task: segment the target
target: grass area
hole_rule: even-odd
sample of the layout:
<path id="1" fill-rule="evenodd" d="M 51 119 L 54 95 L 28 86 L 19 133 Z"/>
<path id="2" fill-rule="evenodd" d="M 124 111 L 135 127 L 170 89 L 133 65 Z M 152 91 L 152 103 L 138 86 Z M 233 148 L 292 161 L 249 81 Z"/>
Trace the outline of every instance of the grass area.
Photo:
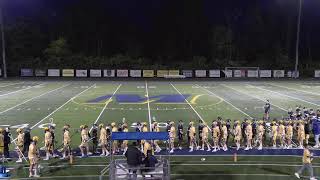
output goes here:
<path id="1" fill-rule="evenodd" d="M 215 119 L 219 116 L 224 119 L 228 118 L 233 119 L 256 118 L 260 119 L 263 115 L 263 106 L 267 98 L 272 102 L 271 113 L 271 118 L 281 118 L 287 115 L 287 108 L 294 108 L 299 105 L 315 109 L 320 107 L 320 83 L 313 81 L 219 81 L 203 81 L 199 82 L 191 81 L 160 81 L 114 81 L 110 82 L 96 81 L 0 81 L 0 126 L 4 127 L 9 126 L 14 130 L 19 127 L 32 127 L 32 134 L 40 137 L 40 147 L 43 146 L 43 140 L 44 136 L 42 127 L 49 123 L 49 119 L 53 118 L 56 125 L 56 133 L 57 147 L 62 142 L 62 128 L 65 123 L 71 124 L 73 137 L 72 142 L 73 147 L 78 147 L 80 140 L 80 136 L 77 132 L 80 124 L 87 124 L 90 128 L 93 123 L 109 124 L 113 122 L 121 123 L 124 117 L 127 123 L 145 122 L 149 125 L 153 118 L 164 123 L 169 120 L 177 122 L 183 119 L 186 128 L 188 121 L 193 120 L 197 125 L 199 118 L 210 124 Z M 277 166 L 231 166 L 222 167 L 218 165 L 194 165 L 185 165 L 193 158 L 174 157 L 172 164 L 173 179 L 193 179 L 201 173 L 204 179 L 206 174 L 229 174 L 245 174 L 249 173 L 264 174 L 283 174 L 288 176 L 278 177 L 257 177 L 268 179 L 289 179 L 295 167 Z M 61 168 L 45 171 L 45 176 L 64 175 L 95 175 L 99 174 L 100 167 L 83 168 L 70 166 L 69 168 Z M 216 164 L 219 157 L 206 157 L 206 161 L 197 163 L 206 164 Z M 218 179 L 248 179 L 248 177 L 235 175 L 231 177 L 221 176 L 214 176 Z M 270 160 L 272 164 L 280 162 L 279 158 L 267 157 L 262 160 L 256 160 L 263 163 Z M 17 173 L 18 177 L 26 177 L 24 168 Z M 292 158 L 285 157 L 284 162 L 292 162 Z M 99 158 L 93 158 L 94 163 L 100 163 Z M 237 163 L 244 162 L 251 158 L 247 157 Z M 296 164 L 301 164 L 299 157 Z M 200 157 L 196 157 L 195 161 L 199 161 Z M 135 131 L 132 126 L 129 131 Z M 91 163 L 89 159 L 84 164 Z M 101 164 L 108 164 L 105 160 Z M 83 161 L 77 160 L 77 164 Z M 190 174 L 184 176 L 180 174 Z"/>

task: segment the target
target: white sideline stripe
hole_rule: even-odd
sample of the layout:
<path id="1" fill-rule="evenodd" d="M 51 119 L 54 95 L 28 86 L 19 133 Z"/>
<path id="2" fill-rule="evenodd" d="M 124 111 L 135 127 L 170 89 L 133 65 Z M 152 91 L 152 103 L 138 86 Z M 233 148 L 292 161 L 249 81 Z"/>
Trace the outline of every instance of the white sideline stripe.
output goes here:
<path id="1" fill-rule="evenodd" d="M 254 119 L 252 117 L 237 107 L 235 106 L 231 103 L 225 99 L 221 97 L 209 90 L 204 88 L 203 87 L 196 84 L 196 86 L 197 86 L 213 95 L 224 100 L 224 101 L 235 109 L 237 110 L 251 119 Z"/>
<path id="2" fill-rule="evenodd" d="M 272 83 L 268 83 L 271 85 L 279 87 L 288 89 L 292 90 L 306 93 L 314 95 L 316 95 L 320 96 L 320 94 L 318 93 L 316 93 L 308 91 L 297 89 L 292 88 L 284 86 L 279 85 Z"/>
<path id="3" fill-rule="evenodd" d="M 2 114 L 19 106 L 26 103 L 31 101 L 35 99 L 50 93 L 63 88 L 70 85 L 71 84 L 66 84 L 68 85 L 65 85 L 61 87 L 51 90 L 40 95 L 27 100 L 12 107 L 5 110 L 1 112 L 0 113 L 1 114 Z"/>
<path id="4" fill-rule="evenodd" d="M 93 124 L 96 124 L 97 123 L 104 112 L 109 103 L 109 102 L 116 93 L 121 86 L 123 84 L 120 84 L 113 93 L 112 96 L 110 96 L 108 100 L 106 102 L 103 108 L 100 113 L 96 119 Z M 94 126 L 92 126 L 89 131 L 90 133 L 92 131 L 93 127 Z"/>
<path id="5" fill-rule="evenodd" d="M 171 162 L 171 165 L 188 166 L 276 166 L 293 167 L 300 167 L 303 165 L 301 164 L 266 164 L 262 163 L 252 164 L 248 163 L 250 164 L 235 164 L 219 163 L 212 164 L 200 163 L 195 164 L 193 163 L 185 163 L 179 164 L 181 163 L 173 164 Z M 313 166 L 315 165 L 311 166 L 314 167 L 319 168 L 320 166 Z"/>
<path id="6" fill-rule="evenodd" d="M 30 128 L 32 129 L 38 125 L 43 121 L 59 110 L 71 101 L 82 94 L 90 89 L 95 86 L 95 84 L 86 89 L 82 91 L 76 95 L 71 98 L 66 102 L 52 112 L 38 122 L 34 125 Z"/>
<path id="7" fill-rule="evenodd" d="M 75 178 L 92 178 L 97 177 L 98 179 L 99 175 L 86 175 L 76 176 L 72 175 L 70 176 L 48 176 L 44 177 L 30 178 L 13 178 L 16 180 L 27 180 L 42 179 L 55 179 L 66 178 L 70 177 Z"/>
<path id="8" fill-rule="evenodd" d="M 39 86 L 47 83 L 42 83 L 37 85 L 32 86 L 22 89 L 15 91 L 10 92 L 5 94 L 1 94 L 0 97 L 8 95 L 22 91 L 30 89 L 34 87 Z"/>
<path id="9" fill-rule="evenodd" d="M 263 99 L 256 96 L 250 95 L 248 94 L 233 88 L 224 84 L 221 85 L 225 87 L 226 87 L 238 92 L 248 96 L 251 97 L 255 98 L 261 101 L 266 102 L 266 100 L 263 100 Z M 287 110 L 281 107 L 274 104 L 270 103 L 272 105 L 286 112 L 287 112 Z"/>
<path id="10" fill-rule="evenodd" d="M 171 83 L 170 83 L 173 88 L 183 97 L 185 101 L 197 115 L 203 123 L 207 124 L 201 116 L 193 107 L 188 101 L 176 87 Z M 212 131 L 210 127 L 207 125 L 208 129 L 211 131 Z"/>
<path id="11" fill-rule="evenodd" d="M 226 174 L 223 174 L 219 173 L 215 174 L 211 173 L 213 174 L 171 174 L 171 176 L 260 176 L 277 177 L 290 177 L 294 175 L 275 174 L 228 174 L 230 173 Z M 303 177 L 302 175 L 301 177 Z"/>
<path id="12" fill-rule="evenodd" d="M 20 82 L 18 83 L 13 83 L 1 86 L 0 87 L 1 88 L 10 86 L 23 83 L 25 82 Z"/>
<path id="13" fill-rule="evenodd" d="M 147 103 L 148 111 L 149 125 L 149 129 L 151 132 L 152 126 L 151 117 L 150 104 L 149 100 L 148 85 L 146 80 L 145 82 L 145 86 L 147 98 Z"/>
<path id="14" fill-rule="evenodd" d="M 258 89 L 271 92 L 272 93 L 274 93 L 279 94 L 279 95 L 288 97 L 294 99 L 304 102 L 315 105 L 316 106 L 320 106 L 319 104 L 313 103 L 309 101 L 308 101 L 295 97 L 284 94 L 274 91 L 267 89 L 262 88 L 257 86 L 253 86 L 253 85 L 248 84 L 246 85 L 251 86 Z"/>

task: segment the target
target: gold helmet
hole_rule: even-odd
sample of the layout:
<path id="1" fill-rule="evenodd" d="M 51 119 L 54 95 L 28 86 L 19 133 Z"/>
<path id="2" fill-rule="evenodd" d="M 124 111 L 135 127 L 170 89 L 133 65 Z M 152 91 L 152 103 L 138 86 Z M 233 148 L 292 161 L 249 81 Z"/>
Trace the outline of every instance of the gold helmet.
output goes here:
<path id="1" fill-rule="evenodd" d="M 147 123 L 145 122 L 141 123 L 144 125 L 142 126 L 147 126 Z"/>
<path id="2" fill-rule="evenodd" d="M 241 121 L 237 120 L 236 119 L 235 124 L 239 124 L 240 122 Z"/>
<path id="3" fill-rule="evenodd" d="M 175 123 L 172 121 L 168 124 L 173 125 Z"/>
<path id="4" fill-rule="evenodd" d="M 194 123 L 195 122 L 191 121 L 190 120 L 189 125 L 194 125 Z"/>
<path id="5" fill-rule="evenodd" d="M 221 121 L 221 123 L 222 125 L 226 125 L 226 122 L 225 121 Z"/>
<path id="6" fill-rule="evenodd" d="M 281 120 L 279 120 L 279 124 L 283 124 L 283 121 Z"/>
<path id="7" fill-rule="evenodd" d="M 264 122 L 263 120 L 260 120 L 259 123 L 260 124 L 262 125 Z"/>
<path id="8" fill-rule="evenodd" d="M 272 121 L 272 124 L 275 125 L 276 123 L 276 121 Z"/>
<path id="9" fill-rule="evenodd" d="M 45 131 L 49 131 L 49 127 L 45 127 L 44 130 Z"/>
<path id="10" fill-rule="evenodd" d="M 88 128 L 88 125 L 84 125 L 84 128 Z"/>
<path id="11" fill-rule="evenodd" d="M 18 133 L 22 133 L 22 130 L 23 129 L 19 128 L 15 131 Z"/>
<path id="12" fill-rule="evenodd" d="M 122 126 L 123 128 L 127 128 L 128 126 L 125 122 Z"/>
<path id="13" fill-rule="evenodd" d="M 0 133 L 3 133 L 3 129 L 1 127 L 0 129 Z"/>
<path id="14" fill-rule="evenodd" d="M 103 126 L 105 125 L 101 123 L 100 125 L 99 123 L 99 128 L 105 127 Z"/>
<path id="15" fill-rule="evenodd" d="M 252 124 L 251 120 L 247 120 L 248 125 L 249 124 Z"/>
<path id="16" fill-rule="evenodd" d="M 37 136 L 33 136 L 32 139 L 32 141 L 37 142 L 39 139 L 39 137 Z"/>
<path id="17" fill-rule="evenodd" d="M 116 126 L 116 124 L 117 123 L 113 122 L 111 124 L 112 127 Z"/>
<path id="18" fill-rule="evenodd" d="M 80 125 L 80 129 L 84 129 L 84 125 Z"/>
<path id="19" fill-rule="evenodd" d="M 64 125 L 63 128 L 63 130 L 68 130 L 70 127 L 70 125 Z"/>

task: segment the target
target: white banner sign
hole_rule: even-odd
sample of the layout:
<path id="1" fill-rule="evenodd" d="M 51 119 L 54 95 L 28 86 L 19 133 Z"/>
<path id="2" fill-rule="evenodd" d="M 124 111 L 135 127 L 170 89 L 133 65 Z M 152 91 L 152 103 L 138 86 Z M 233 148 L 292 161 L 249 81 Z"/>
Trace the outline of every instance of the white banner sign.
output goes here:
<path id="1" fill-rule="evenodd" d="M 106 77 L 115 77 L 115 70 L 106 70 L 106 68 L 103 72 L 103 76 Z"/>
<path id="2" fill-rule="evenodd" d="M 319 78 L 320 76 L 320 70 L 315 70 L 314 75 L 314 77 Z"/>
<path id="3" fill-rule="evenodd" d="M 223 71 L 225 75 L 225 77 L 231 78 L 229 77 L 232 77 L 232 70 L 225 70 Z"/>
<path id="4" fill-rule="evenodd" d="M 60 77 L 60 69 L 48 69 L 48 77 Z"/>
<path id="5" fill-rule="evenodd" d="M 265 78 L 271 78 L 272 74 L 272 71 L 270 70 L 260 70 L 259 73 L 260 77 Z"/>
<path id="6" fill-rule="evenodd" d="M 90 77 L 102 77 L 102 74 L 100 69 L 90 69 Z"/>
<path id="7" fill-rule="evenodd" d="M 241 70 L 233 70 L 233 76 L 236 77 L 241 77 Z"/>
<path id="8" fill-rule="evenodd" d="M 117 77 L 128 77 L 128 70 L 117 70 Z"/>
<path id="9" fill-rule="evenodd" d="M 76 70 L 76 77 L 87 77 L 87 70 Z"/>
<path id="10" fill-rule="evenodd" d="M 221 71 L 219 70 L 209 70 L 209 77 L 221 77 Z"/>
<path id="11" fill-rule="evenodd" d="M 247 77 L 255 77 L 255 78 L 259 77 L 259 75 L 258 70 L 248 70 L 247 73 Z"/>
<path id="12" fill-rule="evenodd" d="M 195 70 L 195 76 L 198 77 L 206 77 L 206 70 Z"/>
<path id="13" fill-rule="evenodd" d="M 283 70 L 273 70 L 273 77 L 278 78 L 286 76 L 285 75 L 285 71 Z"/>
<path id="14" fill-rule="evenodd" d="M 141 70 L 130 70 L 130 77 L 141 77 Z"/>

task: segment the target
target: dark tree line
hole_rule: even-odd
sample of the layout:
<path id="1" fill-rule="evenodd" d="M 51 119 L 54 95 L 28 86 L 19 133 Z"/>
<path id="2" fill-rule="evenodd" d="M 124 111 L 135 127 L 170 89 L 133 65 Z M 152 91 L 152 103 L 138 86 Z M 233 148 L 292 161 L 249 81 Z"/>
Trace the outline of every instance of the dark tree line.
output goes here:
<path id="1" fill-rule="evenodd" d="M 67 2 L 49 0 L 41 2 L 38 9 L 34 9 L 31 13 L 12 15 L 12 8 L 5 11 L 8 63 L 10 73 L 15 75 L 20 67 L 47 68 L 85 68 L 152 68 L 156 69 L 181 68 L 195 69 L 200 68 L 216 68 L 228 66 L 259 66 L 263 68 L 276 68 L 293 69 L 294 65 L 296 26 L 298 0 L 287 2 L 275 0 L 268 1 L 260 0 L 241 1 L 231 0 L 220 1 L 212 0 L 119 0 L 115 1 L 107 0 L 71 0 Z M 319 68 L 320 52 L 320 28 L 319 13 L 309 5 L 320 7 L 319 0 L 312 3 L 304 4 L 302 23 L 300 57 L 301 61 L 300 70 Z M 10 7 L 9 0 L 5 6 Z"/>

